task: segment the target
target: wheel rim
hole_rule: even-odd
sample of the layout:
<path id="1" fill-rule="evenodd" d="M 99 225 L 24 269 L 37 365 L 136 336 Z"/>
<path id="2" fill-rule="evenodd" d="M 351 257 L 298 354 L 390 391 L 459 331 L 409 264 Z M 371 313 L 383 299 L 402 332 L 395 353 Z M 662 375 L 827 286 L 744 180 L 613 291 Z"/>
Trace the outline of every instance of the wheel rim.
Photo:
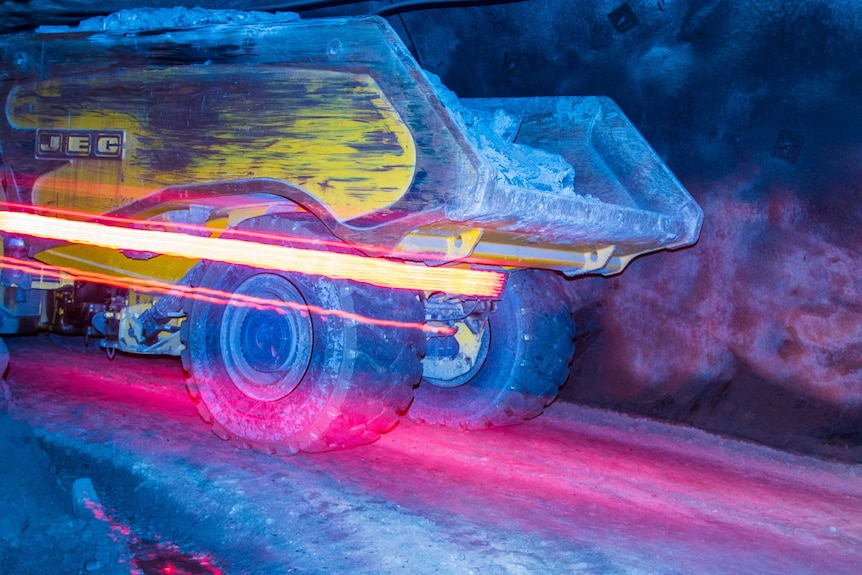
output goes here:
<path id="1" fill-rule="evenodd" d="M 490 346 L 491 328 L 489 321 L 484 327 L 476 342 L 477 348 L 471 359 L 467 368 L 464 372 L 452 377 L 436 377 L 432 375 L 441 371 L 439 366 L 435 369 L 428 369 L 428 364 L 435 360 L 444 365 L 442 371 L 446 372 L 445 364 L 459 360 L 455 357 L 447 358 L 443 357 L 433 358 L 426 357 L 423 361 L 423 366 L 427 366 L 423 375 L 424 380 L 438 387 L 450 388 L 462 386 L 472 380 L 475 375 L 480 371 L 486 360 Z M 457 324 L 458 332 L 469 329 L 463 324 Z"/>
<path id="2" fill-rule="evenodd" d="M 302 294 L 289 280 L 275 274 L 258 274 L 247 279 L 239 285 L 225 310 L 222 320 L 220 347 L 226 371 L 234 385 L 247 396 L 263 401 L 276 401 L 288 395 L 301 383 L 309 365 L 312 353 L 313 331 L 311 320 Z M 279 302 L 287 305 L 256 308 L 241 304 L 249 296 Z"/>

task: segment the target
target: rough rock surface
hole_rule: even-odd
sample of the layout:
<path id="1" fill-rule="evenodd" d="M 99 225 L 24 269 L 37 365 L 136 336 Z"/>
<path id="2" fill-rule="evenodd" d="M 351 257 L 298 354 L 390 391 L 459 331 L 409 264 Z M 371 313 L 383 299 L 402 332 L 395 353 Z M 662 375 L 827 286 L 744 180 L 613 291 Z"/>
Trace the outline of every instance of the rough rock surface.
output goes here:
<path id="1" fill-rule="evenodd" d="M 71 491 L 63 487 L 51 462 L 34 435 L 29 425 L 0 411 L 0 486 L 0 573 L 70 573 L 97 572 L 101 574 L 129 574 L 128 549 L 112 538 L 110 526 L 93 518 L 79 518 L 74 515 Z"/>
<path id="2" fill-rule="evenodd" d="M 312 574 L 521 575 L 539 573 L 622 575 L 739 575 L 858 575 L 862 570 L 862 467 L 800 456 L 682 426 L 559 402 L 545 414 L 520 426 L 469 432 L 405 422 L 374 444 L 356 449 L 297 456 L 272 456 L 237 448 L 217 438 L 202 424 L 184 389 L 184 377 L 177 359 L 117 355 L 111 364 L 100 349 L 84 348 L 82 341 L 30 337 L 11 341 L 12 361 L 9 378 L 16 416 L 33 426 L 41 451 L 27 451 L 26 443 L 17 440 L 16 458 L 43 463 L 26 467 L 30 480 L 13 486 L 42 507 L 28 507 L 31 517 L 56 517 L 56 506 L 70 506 L 66 486 L 82 477 L 91 478 L 112 531 L 129 544 L 136 575 L 209 575 Z M 92 559 L 93 543 L 108 539 L 53 529 L 44 522 L 26 529 L 22 550 L 51 564 L 20 561 L 13 573 L 114 573 L 106 559 Z M 48 497 L 58 479 L 64 487 L 54 500 Z M 60 556 L 57 545 L 75 546 L 75 552 Z M 46 452 L 54 469 L 44 465 Z M 69 525 L 66 515 L 57 525 Z"/>
<path id="3" fill-rule="evenodd" d="M 862 444 L 862 289 L 858 269 L 862 247 L 862 162 L 862 41 L 862 3 L 851 1 L 760 2 L 741 0 L 626 2 L 635 17 L 624 22 L 611 16 L 624 2 L 575 3 L 559 0 L 491 6 L 467 11 L 402 15 L 419 60 L 461 97 L 601 94 L 612 97 L 664 158 L 705 210 L 701 242 L 690 250 L 644 257 L 617 278 L 573 281 L 572 291 L 579 302 L 580 351 L 563 398 L 668 418 L 785 447 L 841 456 Z"/>
<path id="4" fill-rule="evenodd" d="M 789 448 L 838 456 L 850 456 L 862 441 L 862 307 L 862 285 L 854 262 L 860 261 L 862 246 L 846 236 L 834 222 L 843 217 L 846 232 L 859 213 L 824 214 L 798 196 L 780 189 L 771 190 L 755 203 L 738 193 L 740 182 L 715 183 L 701 194 L 706 217 L 702 241 L 693 249 L 646 258 L 633 264 L 623 276 L 602 283 L 600 299 L 589 302 L 581 315 L 581 349 L 565 397 L 597 404 L 615 406 Z"/>

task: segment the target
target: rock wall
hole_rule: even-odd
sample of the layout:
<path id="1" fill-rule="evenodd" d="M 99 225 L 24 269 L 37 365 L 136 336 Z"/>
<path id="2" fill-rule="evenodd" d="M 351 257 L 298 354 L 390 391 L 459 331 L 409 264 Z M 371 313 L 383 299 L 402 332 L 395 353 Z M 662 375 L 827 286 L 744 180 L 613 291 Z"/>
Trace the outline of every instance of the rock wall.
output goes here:
<path id="1" fill-rule="evenodd" d="M 482 8 L 404 14 L 417 57 L 460 96 L 599 94 L 613 96 L 705 209 L 702 238 L 695 248 L 640 258 L 619 278 L 578 280 L 572 284 L 580 326 L 579 349 L 563 398 L 671 419 L 788 448 L 862 460 L 862 246 L 862 3 L 821 0 L 777 1 L 714 0 L 575 3 L 547 0 Z"/>

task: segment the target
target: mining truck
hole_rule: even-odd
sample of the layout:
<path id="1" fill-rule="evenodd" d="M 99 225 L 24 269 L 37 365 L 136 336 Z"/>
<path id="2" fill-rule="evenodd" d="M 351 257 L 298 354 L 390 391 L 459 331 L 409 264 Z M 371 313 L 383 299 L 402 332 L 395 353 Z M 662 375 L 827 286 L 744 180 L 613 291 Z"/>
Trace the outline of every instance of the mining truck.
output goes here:
<path id="1" fill-rule="evenodd" d="M 181 356 L 190 395 L 203 419 L 222 438 L 269 452 L 323 451 L 372 442 L 406 416 L 426 423 L 473 429 L 517 423 L 541 414 L 567 378 L 575 333 L 568 291 L 577 276 L 618 274 L 639 254 L 691 245 L 698 238 L 703 212 L 613 101 L 602 97 L 458 98 L 418 64 L 386 21 L 377 17 L 301 19 L 297 15 L 175 9 L 125 11 L 70 27 L 46 27 L 1 38 L 0 94 L 5 112 L 0 130 L 3 253 L 0 334 L 47 332 L 84 336 L 113 353 Z"/>

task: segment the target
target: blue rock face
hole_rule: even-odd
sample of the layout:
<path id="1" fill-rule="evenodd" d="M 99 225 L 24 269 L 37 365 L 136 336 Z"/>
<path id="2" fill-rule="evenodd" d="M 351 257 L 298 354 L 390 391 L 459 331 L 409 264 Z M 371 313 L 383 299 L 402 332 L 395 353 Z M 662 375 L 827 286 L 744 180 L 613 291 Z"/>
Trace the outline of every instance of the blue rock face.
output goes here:
<path id="1" fill-rule="evenodd" d="M 705 210 L 701 242 L 689 250 L 637 260 L 622 276 L 606 280 L 580 279 L 573 288 L 580 301 L 580 348 L 564 398 L 665 417 L 790 448 L 859 455 L 862 414 L 862 286 L 856 265 L 862 255 L 860 187 L 862 159 L 862 6 L 855 2 L 718 0 L 576 3 L 549 0 L 470 9 L 403 14 L 417 58 L 461 97 L 597 94 L 611 96 L 644 134 Z"/>

